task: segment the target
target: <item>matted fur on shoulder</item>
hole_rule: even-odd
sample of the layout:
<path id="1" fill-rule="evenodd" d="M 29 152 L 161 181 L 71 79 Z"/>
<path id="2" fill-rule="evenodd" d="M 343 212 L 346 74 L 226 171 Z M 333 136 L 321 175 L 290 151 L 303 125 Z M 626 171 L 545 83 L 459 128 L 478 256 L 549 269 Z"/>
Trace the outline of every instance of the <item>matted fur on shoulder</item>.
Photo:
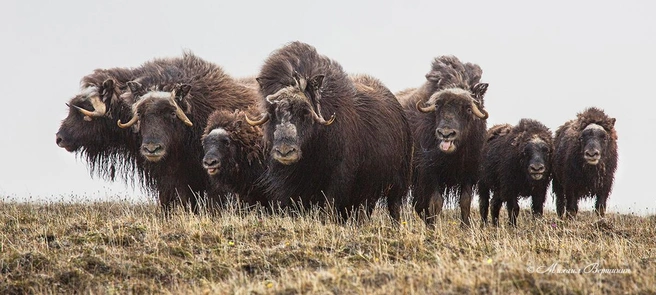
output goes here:
<path id="1" fill-rule="evenodd" d="M 486 134 L 487 141 L 493 140 L 501 136 L 504 136 L 510 133 L 513 127 L 511 124 L 499 124 L 492 126 L 487 132 L 487 136 Z"/>
<path id="2" fill-rule="evenodd" d="M 335 99 L 339 99 L 345 97 L 353 97 L 356 93 L 352 82 L 342 68 L 341 65 L 327 57 L 319 54 L 313 46 L 297 41 L 289 44 L 273 52 L 265 62 L 261 70 L 259 77 L 261 88 L 261 93 L 265 96 L 276 92 L 285 86 L 296 85 L 293 76 L 295 70 L 302 77 L 309 78 L 319 75 L 325 75 L 321 89 L 321 96 Z"/>

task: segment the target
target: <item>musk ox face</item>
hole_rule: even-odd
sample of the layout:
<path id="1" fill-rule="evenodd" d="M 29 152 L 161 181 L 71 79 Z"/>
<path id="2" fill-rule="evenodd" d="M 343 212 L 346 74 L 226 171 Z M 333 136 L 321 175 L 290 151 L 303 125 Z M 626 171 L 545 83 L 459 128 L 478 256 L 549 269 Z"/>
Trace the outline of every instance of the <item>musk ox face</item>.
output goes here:
<path id="1" fill-rule="evenodd" d="M 56 144 L 70 152 L 76 151 L 82 147 L 87 147 L 101 145 L 103 144 L 103 136 L 99 136 L 116 130 L 115 125 L 108 119 L 112 117 L 109 112 L 111 101 L 116 97 L 113 80 L 109 79 L 104 82 L 102 86 L 91 86 L 84 89 L 67 104 L 69 108 L 69 115 L 63 120 L 59 130 L 56 134 Z"/>
<path id="2" fill-rule="evenodd" d="M 429 115 L 432 113 L 434 117 L 429 119 L 435 121 L 435 135 L 440 151 L 447 154 L 455 152 L 461 144 L 460 138 L 466 138 L 469 127 L 473 121 L 487 118 L 487 113 L 473 97 L 469 91 L 458 88 L 449 88 L 434 93 L 429 99 L 426 107 L 421 107 L 419 102 L 416 109 Z"/>
<path id="3" fill-rule="evenodd" d="M 608 147 L 609 139 L 609 135 L 607 131 L 601 126 L 593 123 L 586 126 L 582 132 L 579 138 L 580 143 L 582 148 L 583 157 L 588 165 L 597 165 L 604 154 Z"/>
<path id="4" fill-rule="evenodd" d="M 534 180 L 542 180 L 549 172 L 550 168 L 552 148 L 549 142 L 548 142 L 536 135 L 523 147 L 521 156 L 523 165 L 526 169 L 527 174 Z"/>
<path id="5" fill-rule="evenodd" d="M 284 165 L 290 165 L 299 161 L 302 156 L 302 145 L 307 142 L 314 123 L 310 114 L 310 105 L 304 101 L 308 99 L 301 93 L 302 97 L 297 96 L 293 97 L 289 96 L 285 97 L 275 97 L 275 106 L 273 119 L 271 123 L 274 128 L 271 153 L 273 159 Z M 295 93 L 294 95 L 299 95 L 299 93 Z"/>
<path id="6" fill-rule="evenodd" d="M 317 75 L 307 80 L 294 73 L 293 78 L 294 83 L 279 90 L 273 94 L 267 96 L 266 100 L 269 105 L 269 112 L 264 114 L 260 120 L 255 121 L 246 117 L 246 121 L 253 126 L 261 125 L 271 119 L 270 126 L 273 126 L 273 133 L 271 155 L 274 160 L 284 165 L 291 165 L 299 161 L 302 156 L 302 149 L 311 139 L 317 125 L 329 126 L 334 122 L 335 113 L 329 120 L 325 120 L 321 114 L 321 107 L 318 99 L 314 104 L 307 93 L 317 93 L 322 86 L 324 75 Z M 268 113 L 273 114 L 270 118 Z"/>
<path id="7" fill-rule="evenodd" d="M 237 156 L 237 152 L 236 145 L 233 141 L 228 131 L 223 128 L 219 127 L 213 129 L 202 138 L 202 143 L 205 154 L 203 160 L 203 166 L 207 171 L 207 173 L 211 176 L 218 174 L 221 170 L 227 167 L 232 167 L 232 165 Z"/>
<path id="8" fill-rule="evenodd" d="M 164 158 L 173 146 L 177 143 L 181 143 L 184 139 L 185 129 L 193 125 L 180 106 L 183 104 L 183 100 L 190 88 L 187 84 L 178 86 L 172 92 L 158 91 L 150 91 L 143 95 L 133 106 L 133 116 L 131 120 L 124 124 L 119 119 L 118 123 L 119 127 L 124 128 L 132 127 L 139 123 L 138 128 L 142 138 L 140 152 L 148 161 L 157 162 Z"/>

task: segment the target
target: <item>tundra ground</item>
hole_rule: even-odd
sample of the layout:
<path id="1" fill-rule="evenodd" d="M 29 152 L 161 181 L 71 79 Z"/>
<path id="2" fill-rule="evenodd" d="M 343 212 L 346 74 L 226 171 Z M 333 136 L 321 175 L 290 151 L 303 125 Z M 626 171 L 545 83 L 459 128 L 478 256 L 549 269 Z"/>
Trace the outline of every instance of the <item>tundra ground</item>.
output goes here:
<path id="1" fill-rule="evenodd" d="M 602 222 L 591 212 L 582 212 L 576 221 L 561 221 L 550 211 L 541 219 L 533 219 L 527 211 L 521 211 L 517 229 L 507 226 L 507 215 L 503 211 L 501 227 L 480 227 L 478 215 L 474 214 L 472 228 L 463 229 L 457 220 L 458 210 L 446 210 L 434 229 L 428 229 L 409 207 L 404 208 L 401 224 L 394 225 L 383 210 L 377 209 L 370 220 L 337 224 L 317 209 L 301 216 L 264 214 L 260 212 L 239 212 L 233 209 L 219 216 L 197 215 L 179 212 L 167 220 L 163 219 L 156 205 L 123 202 L 34 204 L 0 201 L 0 294 L 48 293 L 139 294 L 143 293 L 276 294 L 452 294 L 456 293 L 477 294 L 656 294 L 656 216 L 639 216 L 611 214 Z"/>

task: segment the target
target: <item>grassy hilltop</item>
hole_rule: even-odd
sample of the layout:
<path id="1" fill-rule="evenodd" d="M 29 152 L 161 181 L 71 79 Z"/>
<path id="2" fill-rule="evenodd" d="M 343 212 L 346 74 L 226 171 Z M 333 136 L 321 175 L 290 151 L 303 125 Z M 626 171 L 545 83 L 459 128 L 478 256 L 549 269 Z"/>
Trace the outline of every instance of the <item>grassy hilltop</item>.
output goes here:
<path id="1" fill-rule="evenodd" d="M 520 215 L 518 229 L 506 227 L 507 215 L 502 213 L 503 225 L 497 229 L 490 226 L 481 229 L 477 221 L 471 229 L 461 229 L 457 220 L 458 210 L 447 210 L 435 229 L 428 229 L 409 208 L 404 208 L 401 225 L 394 227 L 383 210 L 377 210 L 372 219 L 361 224 L 353 222 L 343 225 L 328 221 L 324 214 L 314 211 L 301 217 L 269 216 L 255 212 L 239 213 L 234 210 L 220 216 L 200 216 L 180 212 L 167 221 L 161 219 L 156 205 L 121 202 L 91 203 L 20 204 L 0 201 L 0 294 L 81 292 L 99 294 L 131 293 L 274 294 L 447 294 L 451 293 L 486 294 L 591 294 L 656 294 L 656 216 L 642 217 L 609 213 L 605 222 L 599 222 L 592 212 L 583 212 L 575 222 L 560 222 L 551 211 L 541 220 L 533 220 L 525 210 Z M 472 220 L 481 220 L 475 213 Z"/>

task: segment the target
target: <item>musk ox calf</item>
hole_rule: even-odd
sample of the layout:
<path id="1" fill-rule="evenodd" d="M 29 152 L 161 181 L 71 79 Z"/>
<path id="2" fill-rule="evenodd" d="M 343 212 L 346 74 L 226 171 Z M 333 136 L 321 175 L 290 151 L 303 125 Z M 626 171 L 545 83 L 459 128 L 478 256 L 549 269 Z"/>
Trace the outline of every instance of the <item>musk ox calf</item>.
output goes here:
<path id="1" fill-rule="evenodd" d="M 478 186 L 480 197 L 480 212 L 483 222 L 487 223 L 487 219 L 490 190 L 493 194 L 492 201 L 492 218 L 494 225 L 498 225 L 499 213 L 503 202 L 506 202 L 511 225 L 516 226 L 516 220 L 519 212 L 518 197 L 532 197 L 532 211 L 535 216 L 542 216 L 548 186 L 551 179 L 551 156 L 553 152 L 552 132 L 544 125 L 537 121 L 529 119 L 522 119 L 515 127 L 508 124 L 494 126 L 488 131 L 487 140 L 483 146 L 481 170 Z"/>
<path id="2" fill-rule="evenodd" d="M 576 119 L 567 122 L 557 129 L 555 139 L 555 154 L 553 162 L 554 171 L 552 188 L 556 198 L 557 214 L 562 217 L 566 209 L 568 217 L 574 218 L 578 210 L 578 201 L 583 198 L 596 196 L 595 212 L 601 217 L 605 215 L 606 202 L 612 189 L 617 163 L 617 135 L 614 125 L 616 120 L 605 114 L 603 110 L 594 107 L 589 108 L 578 114 Z"/>
<path id="3" fill-rule="evenodd" d="M 141 139 L 139 151 L 146 161 L 145 168 L 154 180 L 161 206 L 168 212 L 179 201 L 185 206 L 189 206 L 196 212 L 199 208 L 198 197 L 204 198 L 209 181 L 207 173 L 202 164 L 204 154 L 201 142 L 201 137 L 208 118 L 213 111 L 223 109 L 227 110 L 244 109 L 256 102 L 250 99 L 257 95 L 252 88 L 238 83 L 225 73 L 221 67 L 206 61 L 190 53 L 184 53 L 183 57 L 168 60 L 168 64 L 163 66 L 163 70 L 128 83 L 131 93 L 124 98 L 132 101 L 133 117 L 127 122 L 119 120 L 118 125 L 122 128 L 132 128 L 139 132 Z"/>
<path id="4" fill-rule="evenodd" d="M 132 113 L 131 106 L 118 98 L 127 90 L 127 82 L 143 74 L 143 68 L 122 68 L 98 69 L 81 79 L 81 91 L 67 103 L 69 110 L 68 116 L 63 120 L 56 136 L 56 144 L 70 152 L 76 152 L 86 159 L 90 172 L 98 175 L 102 178 L 113 181 L 118 173 L 127 182 L 146 184 L 147 180 L 141 165 L 143 161 L 139 156 L 138 147 L 138 136 L 131 131 L 118 128 L 115 123 L 117 119 L 125 120 L 130 118 Z"/>
<path id="5" fill-rule="evenodd" d="M 205 152 L 203 160 L 203 166 L 207 171 L 211 183 L 208 193 L 222 199 L 226 192 L 237 194 L 240 201 L 251 206 L 259 203 L 265 206 L 268 202 L 261 187 L 256 184 L 266 169 L 266 158 L 262 140 L 263 134 L 261 128 L 252 126 L 246 123 L 244 111 L 230 112 L 226 110 L 219 110 L 212 113 L 209 118 L 202 139 L 202 144 Z M 257 116 L 256 112 L 250 116 Z"/>
<path id="6" fill-rule="evenodd" d="M 379 198 L 386 198 L 389 212 L 393 219 L 399 220 L 401 202 L 407 191 L 409 182 L 412 141 L 410 130 L 402 109 L 392 93 L 379 80 L 366 76 L 348 76 L 337 62 L 319 54 L 314 47 L 300 42 L 293 42 L 272 53 L 263 66 L 258 79 L 261 86 L 262 103 L 267 109 L 258 120 L 248 119 L 252 125 L 263 125 L 265 143 L 270 149 L 268 168 L 262 179 L 267 195 L 273 203 L 286 207 L 297 201 L 305 207 L 316 205 L 333 206 L 342 220 L 363 206 L 365 215 L 370 214 Z"/>
<path id="7" fill-rule="evenodd" d="M 412 191 L 417 212 L 429 226 L 441 212 L 445 195 L 453 200 L 458 194 L 463 225 L 469 225 L 470 206 L 473 186 L 477 183 L 481 149 L 485 139 L 487 113 L 483 105 L 483 97 L 489 84 L 479 82 L 483 71 L 478 65 L 468 63 L 464 64 L 454 56 L 437 57 L 433 62 L 431 71 L 426 75 L 426 82 L 420 88 L 404 90 L 396 95 L 403 106 L 413 132 L 414 144 Z"/>

